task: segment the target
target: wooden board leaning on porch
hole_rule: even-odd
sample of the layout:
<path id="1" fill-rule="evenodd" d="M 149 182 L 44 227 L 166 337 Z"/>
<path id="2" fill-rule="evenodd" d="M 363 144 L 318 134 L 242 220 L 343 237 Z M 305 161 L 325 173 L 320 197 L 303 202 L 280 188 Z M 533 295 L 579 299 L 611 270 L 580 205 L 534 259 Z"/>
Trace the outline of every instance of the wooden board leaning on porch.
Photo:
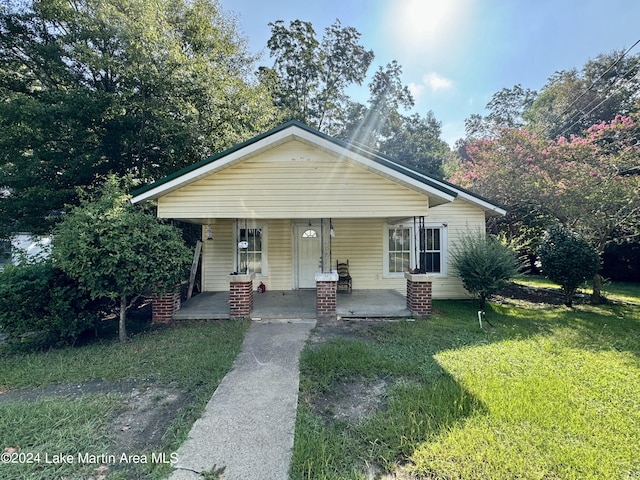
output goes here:
<path id="1" fill-rule="evenodd" d="M 198 267 L 199 259 L 201 253 L 202 247 L 202 243 L 199 239 L 196 244 L 192 265 L 190 273 L 188 290 L 186 300 L 190 299 L 193 293 L 194 284 L 197 271 Z"/>

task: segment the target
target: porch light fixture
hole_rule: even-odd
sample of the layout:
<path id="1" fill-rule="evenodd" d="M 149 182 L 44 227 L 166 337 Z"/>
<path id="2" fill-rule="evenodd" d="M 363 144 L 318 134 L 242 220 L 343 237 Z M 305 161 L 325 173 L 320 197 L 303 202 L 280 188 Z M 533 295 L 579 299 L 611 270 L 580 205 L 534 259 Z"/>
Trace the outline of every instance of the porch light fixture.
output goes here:
<path id="1" fill-rule="evenodd" d="M 331 221 L 330 223 L 330 237 L 333 238 L 335 237 L 335 232 L 334 227 Z"/>
<path id="2" fill-rule="evenodd" d="M 213 233 L 210 225 L 207 225 L 206 232 L 205 230 L 205 235 L 207 240 L 212 240 L 213 238 Z"/>

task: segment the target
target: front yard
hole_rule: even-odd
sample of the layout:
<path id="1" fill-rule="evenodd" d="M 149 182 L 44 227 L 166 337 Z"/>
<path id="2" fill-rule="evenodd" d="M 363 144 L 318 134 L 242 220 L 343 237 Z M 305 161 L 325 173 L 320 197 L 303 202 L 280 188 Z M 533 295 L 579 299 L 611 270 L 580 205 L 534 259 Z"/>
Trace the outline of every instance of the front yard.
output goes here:
<path id="1" fill-rule="evenodd" d="M 376 322 L 354 321 L 316 327 L 301 357 L 301 382 L 291 479 L 590 479 L 640 479 L 640 311 L 640 285 L 613 286 L 607 294 L 615 302 L 600 306 L 578 304 L 574 309 L 538 301 L 541 296 L 554 297 L 540 281 L 522 280 L 526 288 L 512 291 L 514 298 L 501 298 L 491 304 L 487 314 L 493 326 L 480 329 L 472 302 L 435 302 L 435 314 L 429 321 Z M 11 353 L 0 348 L 0 453 L 9 453 L 16 462 L 0 464 L 0 479 L 52 479 L 65 478 L 102 479 L 163 478 L 171 471 L 169 462 L 240 349 L 247 323 L 224 321 L 178 325 L 137 334 L 127 345 L 105 340 L 84 346 L 37 353 Z M 100 455 L 116 455 L 115 460 Z"/>
<path id="2" fill-rule="evenodd" d="M 435 302 L 436 315 L 429 321 L 355 324 L 341 331 L 323 326 L 317 328 L 301 358 L 301 390 L 292 473 L 292 479 L 422 478 L 427 479 L 640 479 L 640 337 L 640 285 L 610 288 L 609 297 L 623 301 L 602 306 L 578 305 L 574 308 L 505 298 L 491 304 L 487 315 L 494 327 L 480 330 L 473 304 L 462 302 Z"/>
<path id="3" fill-rule="evenodd" d="M 247 324 L 243 322 L 208 322 L 156 329 L 134 336 L 131 342 L 123 344 L 108 340 L 80 347 L 25 354 L 0 352 L 0 454 L 4 455 L 0 464 L 0 479 L 57 480 L 63 478 L 101 479 L 166 478 L 173 456 L 240 350 Z"/>

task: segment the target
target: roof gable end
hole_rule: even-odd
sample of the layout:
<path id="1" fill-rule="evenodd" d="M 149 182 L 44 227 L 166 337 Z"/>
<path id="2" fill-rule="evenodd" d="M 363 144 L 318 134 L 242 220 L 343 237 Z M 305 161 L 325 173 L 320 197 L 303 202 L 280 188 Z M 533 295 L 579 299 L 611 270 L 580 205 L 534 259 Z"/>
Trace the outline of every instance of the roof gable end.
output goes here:
<path id="1" fill-rule="evenodd" d="M 357 145 L 336 139 L 297 121 L 293 120 L 282 124 L 266 132 L 176 172 L 155 182 L 133 191 L 132 203 L 137 203 L 152 199 L 156 199 L 200 179 L 288 141 L 297 139 L 356 163 L 372 171 L 420 190 L 429 196 L 431 206 L 450 202 L 459 197 L 471 202 L 488 212 L 499 214 L 507 213 L 503 208 L 489 201 L 449 183 L 416 171 L 374 151 Z"/>

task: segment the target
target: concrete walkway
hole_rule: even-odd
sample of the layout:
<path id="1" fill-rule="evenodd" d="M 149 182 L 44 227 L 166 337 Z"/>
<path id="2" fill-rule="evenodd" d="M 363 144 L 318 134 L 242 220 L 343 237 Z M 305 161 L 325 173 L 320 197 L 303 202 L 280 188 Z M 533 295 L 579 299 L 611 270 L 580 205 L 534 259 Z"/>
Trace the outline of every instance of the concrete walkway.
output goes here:
<path id="1" fill-rule="evenodd" d="M 315 325 L 315 320 L 290 321 L 282 320 L 275 323 L 252 323 L 247 333 L 242 349 L 232 369 L 221 382 L 207 406 L 201 418 L 195 422 L 186 441 L 177 452 L 178 460 L 170 480 L 202 479 L 201 473 L 222 470 L 221 477 L 225 480 L 251 480 L 256 479 L 287 480 L 293 446 L 299 382 L 299 355 L 311 330 Z"/>

